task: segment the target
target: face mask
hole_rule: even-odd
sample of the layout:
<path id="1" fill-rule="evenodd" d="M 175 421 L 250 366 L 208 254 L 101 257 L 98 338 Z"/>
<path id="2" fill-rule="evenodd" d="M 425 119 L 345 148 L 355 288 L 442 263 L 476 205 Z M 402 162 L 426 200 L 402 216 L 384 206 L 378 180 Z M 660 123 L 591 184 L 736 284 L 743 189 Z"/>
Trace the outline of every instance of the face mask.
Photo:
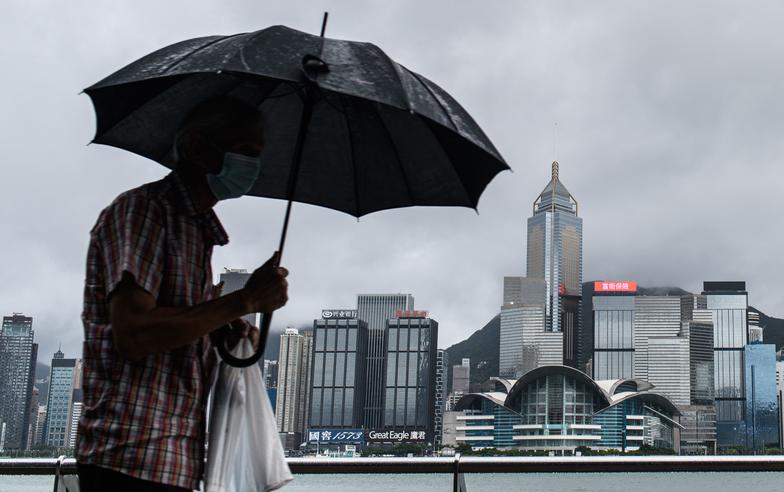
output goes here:
<path id="1" fill-rule="evenodd" d="M 236 153 L 226 152 L 224 155 L 223 167 L 219 174 L 206 174 L 207 182 L 211 191 L 218 200 L 223 200 L 237 198 L 247 193 L 253 186 L 259 174 L 261 165 L 260 159 Z"/>

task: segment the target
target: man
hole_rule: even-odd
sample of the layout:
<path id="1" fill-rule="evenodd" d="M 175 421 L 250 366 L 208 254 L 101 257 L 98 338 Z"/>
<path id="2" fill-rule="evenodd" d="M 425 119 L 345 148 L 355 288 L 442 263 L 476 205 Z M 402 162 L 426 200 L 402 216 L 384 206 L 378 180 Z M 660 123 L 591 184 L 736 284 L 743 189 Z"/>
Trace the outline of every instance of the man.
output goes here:
<path id="1" fill-rule="evenodd" d="M 276 254 L 252 274 L 244 289 L 221 297 L 212 282 L 211 259 L 213 246 L 227 244 L 228 237 L 212 208 L 218 200 L 238 197 L 249 191 L 260 171 L 259 155 L 263 144 L 260 113 L 255 108 L 233 99 L 222 98 L 204 103 L 185 119 L 174 143 L 176 169 L 165 178 L 121 194 L 100 215 L 90 235 L 84 297 L 84 410 L 79 424 L 76 454 L 82 491 L 122 492 L 126 490 L 177 491 L 197 489 L 203 472 L 206 422 L 205 407 L 217 360 L 207 335 L 228 323 L 241 324 L 240 317 L 249 313 L 274 311 L 287 303 L 287 269 L 278 267 Z"/>

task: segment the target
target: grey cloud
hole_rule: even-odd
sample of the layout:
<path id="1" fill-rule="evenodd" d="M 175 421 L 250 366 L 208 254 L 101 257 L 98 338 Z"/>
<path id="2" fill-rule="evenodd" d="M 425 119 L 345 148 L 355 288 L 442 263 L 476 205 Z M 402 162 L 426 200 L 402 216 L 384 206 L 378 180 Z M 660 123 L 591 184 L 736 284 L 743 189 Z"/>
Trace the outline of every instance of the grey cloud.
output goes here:
<path id="1" fill-rule="evenodd" d="M 246 31 L 278 23 L 317 32 L 322 10 L 330 10 L 329 35 L 375 42 L 408 68 L 421 72 L 453 94 L 480 123 L 516 172 L 501 174 L 487 189 L 476 214 L 468 209 L 416 209 L 381 212 L 358 221 L 328 210 L 296 205 L 285 263 L 291 268 L 291 303 L 276 316 L 276 325 L 300 325 L 317 316 L 321 308 L 352 306 L 357 292 L 412 292 L 419 308 L 429 309 L 441 325 L 441 347 L 465 338 L 498 311 L 502 275 L 524 274 L 525 224 L 533 200 L 549 179 L 549 162 L 558 157 L 563 181 L 579 201 L 585 229 L 585 278 L 632 279 L 647 285 L 677 285 L 697 291 L 704 279 L 747 279 L 752 303 L 770 315 L 784 315 L 784 301 L 780 294 L 782 232 L 780 227 L 784 72 L 779 31 L 784 8 L 779 2 L 732 3 L 710 2 L 489 2 L 313 2 L 77 2 L 40 4 L 16 1 L 2 18 L 0 124 L 3 154 L 0 259 L 0 312 L 23 311 L 33 316 L 43 359 L 49 357 L 61 340 L 67 354 L 79 353 L 82 279 L 88 232 L 101 208 L 123 190 L 164 175 L 159 165 L 116 149 L 86 145 L 94 129 L 92 109 L 81 89 L 126 63 L 165 44 L 200 35 Z M 263 261 L 276 246 L 284 204 L 272 200 L 243 199 L 217 207 L 233 241 L 213 257 L 216 276 L 222 266 L 250 268 Z M 558 148 L 553 152 L 553 123 L 558 121 Z"/>

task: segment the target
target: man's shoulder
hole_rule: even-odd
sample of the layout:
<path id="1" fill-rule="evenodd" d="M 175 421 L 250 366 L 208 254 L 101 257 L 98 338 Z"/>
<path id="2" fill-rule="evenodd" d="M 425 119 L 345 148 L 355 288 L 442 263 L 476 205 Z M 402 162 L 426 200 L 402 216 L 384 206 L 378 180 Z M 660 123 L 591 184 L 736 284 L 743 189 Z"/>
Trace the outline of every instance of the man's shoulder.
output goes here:
<path id="1" fill-rule="evenodd" d="M 165 178 L 160 180 L 147 183 L 121 193 L 106 207 L 101 211 L 91 232 L 94 233 L 111 222 L 119 220 L 126 222 L 138 218 L 150 219 L 163 218 L 165 192 L 168 186 Z"/>

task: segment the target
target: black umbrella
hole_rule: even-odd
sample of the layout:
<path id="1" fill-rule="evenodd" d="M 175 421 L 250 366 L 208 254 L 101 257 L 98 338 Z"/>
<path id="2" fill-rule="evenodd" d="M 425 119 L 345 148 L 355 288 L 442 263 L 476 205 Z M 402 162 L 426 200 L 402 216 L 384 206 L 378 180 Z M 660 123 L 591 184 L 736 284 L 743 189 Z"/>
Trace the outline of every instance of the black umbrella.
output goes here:
<path id="1" fill-rule="evenodd" d="M 283 252 L 292 201 L 314 204 L 359 216 L 381 210 L 418 205 L 476 207 L 481 194 L 495 174 L 509 168 L 482 130 L 459 104 L 436 84 L 395 62 L 373 44 L 325 38 L 319 37 L 281 26 L 229 36 L 212 36 L 185 40 L 146 55 L 85 90 L 93 102 L 98 119 L 94 142 L 120 147 L 173 168 L 173 143 L 176 131 L 187 114 L 201 103 L 216 96 L 231 95 L 259 106 L 266 120 L 262 170 L 249 195 L 289 200 L 278 251 Z M 218 348 L 224 360 L 235 365 L 250 365 L 263 355 L 263 343 L 255 357 L 243 361 L 233 358 L 220 342 Z M 263 341 L 268 331 L 272 315 L 264 313 L 261 325 Z"/>

